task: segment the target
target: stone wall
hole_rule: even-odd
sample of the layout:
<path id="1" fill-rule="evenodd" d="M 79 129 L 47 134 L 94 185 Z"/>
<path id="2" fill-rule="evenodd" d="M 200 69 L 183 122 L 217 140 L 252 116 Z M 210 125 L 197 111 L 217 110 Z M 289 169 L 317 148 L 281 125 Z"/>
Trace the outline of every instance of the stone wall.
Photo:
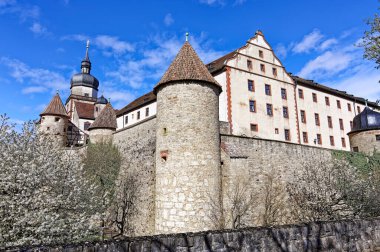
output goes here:
<path id="1" fill-rule="evenodd" d="M 350 145 L 353 150 L 357 148 L 356 152 L 357 151 L 365 153 L 369 155 L 372 155 L 375 150 L 380 150 L 380 141 L 376 139 L 376 135 L 380 135 L 380 130 L 373 129 L 375 130 L 370 130 L 351 133 L 349 135 Z"/>
<path id="2" fill-rule="evenodd" d="M 223 203 L 225 209 L 230 209 L 229 204 L 233 195 L 237 192 L 237 188 L 244 189 L 247 194 L 251 193 L 254 198 L 254 206 L 249 213 L 245 215 L 243 222 L 251 226 L 256 226 L 264 224 L 262 217 L 264 212 L 264 201 L 265 192 L 270 189 L 277 190 L 277 200 L 282 200 L 286 203 L 286 182 L 291 181 L 297 171 L 307 163 L 315 163 L 331 160 L 331 150 L 284 142 L 221 134 L 222 155 L 223 193 Z M 284 224 L 291 223 L 291 219 L 290 208 L 285 205 L 282 217 L 278 223 Z M 269 179 L 273 179 L 274 183 L 269 189 L 265 186 L 269 186 Z M 231 223 L 227 223 L 227 227 L 231 227 Z"/>
<path id="3" fill-rule="evenodd" d="M 114 133 L 113 141 L 119 148 L 123 157 L 121 172 L 121 176 L 132 176 L 137 179 L 138 185 L 138 202 L 136 203 L 137 211 L 135 215 L 133 216 L 132 221 L 134 231 L 129 234 L 132 235 L 150 235 L 154 234 L 154 225 L 155 213 L 154 209 L 155 189 L 155 148 L 156 120 L 155 116 L 129 127 L 125 128 Z"/>
<path id="4" fill-rule="evenodd" d="M 145 237 L 127 238 L 122 240 L 99 243 L 89 243 L 73 245 L 57 246 L 44 246 L 32 248 L 17 248 L 5 250 L 10 252 L 23 251 L 33 252 L 38 251 L 55 252 L 60 251 L 69 252 L 89 251 L 98 252 L 155 251 L 261 251 L 266 252 L 287 251 L 291 252 L 298 251 L 380 251 L 380 219 L 372 219 L 368 220 L 360 220 L 333 222 L 320 222 L 298 225 L 293 225 L 273 227 L 265 227 L 251 228 L 236 230 L 230 230 L 180 234 Z"/>

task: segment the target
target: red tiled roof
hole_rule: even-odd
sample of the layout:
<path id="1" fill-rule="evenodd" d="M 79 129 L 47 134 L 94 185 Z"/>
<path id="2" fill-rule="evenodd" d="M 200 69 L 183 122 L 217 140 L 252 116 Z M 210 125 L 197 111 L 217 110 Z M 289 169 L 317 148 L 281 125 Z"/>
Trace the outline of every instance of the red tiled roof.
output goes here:
<path id="1" fill-rule="evenodd" d="M 91 119 L 95 119 L 94 114 L 94 104 L 88 103 L 86 103 L 75 101 L 75 107 L 78 114 L 79 118 Z"/>
<path id="2" fill-rule="evenodd" d="M 99 115 L 91 125 L 90 124 L 89 130 L 98 129 L 106 129 L 104 128 L 116 130 L 117 127 L 116 116 L 115 112 L 111 104 L 109 103 L 107 103 L 107 105 L 101 111 Z"/>
<path id="3" fill-rule="evenodd" d="M 40 115 L 40 116 L 47 115 L 54 115 L 68 117 L 68 115 L 60 97 L 58 93 L 57 93 L 50 102 L 48 106 L 46 108 Z"/>
<path id="4" fill-rule="evenodd" d="M 177 81 L 192 80 L 207 82 L 215 85 L 220 87 L 219 83 L 212 76 L 198 56 L 195 51 L 192 47 L 189 42 L 185 42 L 184 44 L 171 64 L 159 82 L 154 88 L 154 92 L 156 92 L 158 87 L 163 84 Z"/>

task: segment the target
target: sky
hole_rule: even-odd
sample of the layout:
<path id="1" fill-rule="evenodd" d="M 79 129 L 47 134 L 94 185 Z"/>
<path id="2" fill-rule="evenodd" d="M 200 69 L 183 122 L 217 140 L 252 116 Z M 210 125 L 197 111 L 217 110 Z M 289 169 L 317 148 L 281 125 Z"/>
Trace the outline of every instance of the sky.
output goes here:
<path id="1" fill-rule="evenodd" d="M 0 0 L 0 114 L 6 113 L 15 124 L 37 119 L 58 89 L 64 103 L 70 92 L 70 77 L 80 71 L 80 64 L 85 54 L 86 40 L 90 40 L 89 56 L 92 63 L 92 74 L 99 79 L 99 94 L 111 99 L 111 103 L 115 108 L 120 109 L 136 98 L 150 91 L 159 80 L 185 41 L 186 32 L 190 33 L 190 42 L 206 64 L 244 45 L 249 38 L 253 37 L 257 30 L 261 30 L 288 72 L 349 93 L 375 101 L 380 98 L 380 70 L 376 69 L 373 62 L 363 59 L 363 49 L 357 46 L 367 27 L 366 20 L 378 12 L 379 2 L 375 0 L 320 0 L 316 1 L 294 0 L 131 0 L 87 1 L 83 0 Z"/>

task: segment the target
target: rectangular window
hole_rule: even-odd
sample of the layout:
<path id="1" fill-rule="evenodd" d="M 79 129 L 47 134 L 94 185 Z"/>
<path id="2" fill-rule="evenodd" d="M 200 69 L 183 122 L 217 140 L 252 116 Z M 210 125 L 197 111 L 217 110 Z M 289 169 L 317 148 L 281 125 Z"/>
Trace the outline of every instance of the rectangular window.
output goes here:
<path id="1" fill-rule="evenodd" d="M 255 107 L 256 104 L 254 100 L 250 100 L 249 103 L 250 112 L 256 112 L 256 105 Z"/>
<path id="2" fill-rule="evenodd" d="M 259 57 L 261 58 L 265 57 L 263 55 L 263 51 L 261 50 L 259 50 Z"/>
<path id="3" fill-rule="evenodd" d="M 128 124 L 128 116 L 126 116 L 125 119 L 125 124 Z"/>
<path id="4" fill-rule="evenodd" d="M 131 117 L 132 121 L 134 118 L 134 114 L 132 112 Z"/>
<path id="5" fill-rule="evenodd" d="M 300 111 L 301 117 L 301 121 L 302 123 L 306 123 L 306 114 L 304 110 L 302 110 Z"/>
<path id="6" fill-rule="evenodd" d="M 317 143 L 320 145 L 322 145 L 322 139 L 321 134 L 317 134 Z"/>
<path id="7" fill-rule="evenodd" d="M 342 148 L 343 146 L 345 149 L 346 145 L 346 142 L 344 137 L 342 137 L 341 140 L 342 144 Z"/>
<path id="8" fill-rule="evenodd" d="M 145 111 L 145 116 L 148 117 L 149 115 L 149 107 L 147 107 Z"/>
<path id="9" fill-rule="evenodd" d="M 328 126 L 329 128 L 333 128 L 332 120 L 331 116 L 327 116 Z"/>
<path id="10" fill-rule="evenodd" d="M 258 130 L 258 125 L 256 124 L 250 124 L 250 128 L 252 132 L 253 131 L 257 132 Z"/>
<path id="11" fill-rule="evenodd" d="M 264 64 L 260 64 L 260 68 L 261 72 L 265 73 L 265 65 Z"/>
<path id="12" fill-rule="evenodd" d="M 287 97 L 287 92 L 285 88 L 281 88 L 281 95 L 282 99 L 285 99 L 286 101 Z"/>
<path id="13" fill-rule="evenodd" d="M 347 105 L 348 109 L 348 111 L 351 111 L 351 104 L 348 103 Z"/>
<path id="14" fill-rule="evenodd" d="M 317 102 L 317 94 L 316 93 L 312 93 L 313 102 Z"/>
<path id="15" fill-rule="evenodd" d="M 340 109 L 341 109 L 341 104 L 339 100 L 337 100 L 337 108 Z"/>
<path id="16" fill-rule="evenodd" d="M 330 136 L 330 145 L 333 146 L 335 145 L 334 141 L 334 137 L 332 136 Z"/>
<path id="17" fill-rule="evenodd" d="M 344 129 L 343 119 L 339 119 L 339 123 L 340 127 L 341 130 L 345 130 Z"/>
<path id="18" fill-rule="evenodd" d="M 298 90 L 299 96 L 299 98 L 302 99 L 304 98 L 303 91 L 304 90 L 300 89 Z"/>
<path id="19" fill-rule="evenodd" d="M 272 68 L 272 72 L 274 77 L 277 77 L 277 68 Z"/>
<path id="20" fill-rule="evenodd" d="M 275 134 L 279 134 L 279 129 L 277 128 L 275 128 Z"/>
<path id="21" fill-rule="evenodd" d="M 288 112 L 288 107 L 285 107 L 284 105 L 283 110 L 283 116 L 284 118 L 288 118 L 289 117 Z"/>
<path id="22" fill-rule="evenodd" d="M 271 86 L 269 84 L 265 84 L 265 94 L 270 96 L 271 94 Z"/>
<path id="23" fill-rule="evenodd" d="M 250 71 L 252 68 L 252 61 L 251 60 L 247 60 L 247 67 Z"/>
<path id="24" fill-rule="evenodd" d="M 330 106 L 329 97 L 325 97 L 325 102 L 327 106 Z"/>
<path id="25" fill-rule="evenodd" d="M 304 143 L 308 143 L 308 136 L 307 132 L 303 132 L 303 141 Z"/>
<path id="26" fill-rule="evenodd" d="M 380 135 L 376 135 L 376 141 L 380 141 Z"/>
<path id="27" fill-rule="evenodd" d="M 141 119 L 140 118 L 140 111 L 138 111 L 137 114 L 137 120 Z"/>
<path id="28" fill-rule="evenodd" d="M 353 152 L 359 152 L 359 151 L 358 147 L 354 147 L 352 148 Z"/>
<path id="29" fill-rule="evenodd" d="M 350 127 L 351 131 L 353 127 L 353 122 L 351 120 L 350 122 Z"/>
<path id="30" fill-rule="evenodd" d="M 318 113 L 315 113 L 315 122 L 316 126 L 320 126 L 320 122 L 319 115 Z"/>
<path id="31" fill-rule="evenodd" d="M 266 104 L 267 111 L 267 115 L 272 116 L 273 114 L 272 104 Z"/>
<path id="32" fill-rule="evenodd" d="M 357 108 L 358 113 L 362 112 L 361 111 L 360 107 L 358 105 Z"/>
<path id="33" fill-rule="evenodd" d="M 284 131 L 285 139 L 286 141 L 290 141 L 291 137 L 290 139 L 290 130 L 289 129 L 285 129 Z"/>
<path id="34" fill-rule="evenodd" d="M 85 98 L 86 97 L 89 97 L 89 93 L 84 93 Z"/>
<path id="35" fill-rule="evenodd" d="M 253 80 L 248 80 L 248 90 L 252 92 L 254 91 L 254 84 Z"/>

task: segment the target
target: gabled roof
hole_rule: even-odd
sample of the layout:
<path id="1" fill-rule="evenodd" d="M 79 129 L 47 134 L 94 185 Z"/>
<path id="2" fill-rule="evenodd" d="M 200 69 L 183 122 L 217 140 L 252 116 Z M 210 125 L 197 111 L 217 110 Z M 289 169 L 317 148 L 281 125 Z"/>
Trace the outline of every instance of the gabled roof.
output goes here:
<path id="1" fill-rule="evenodd" d="M 60 97 L 58 93 L 52 98 L 52 99 L 49 104 L 45 109 L 40 115 L 40 116 L 49 115 L 54 115 L 68 117 L 68 115 Z"/>
<path id="2" fill-rule="evenodd" d="M 215 73 L 223 69 L 225 65 L 226 61 L 234 57 L 237 52 L 237 50 L 235 50 L 207 64 L 206 66 L 211 74 Z"/>
<path id="3" fill-rule="evenodd" d="M 109 102 L 105 107 L 100 113 L 99 115 L 95 120 L 90 126 L 88 130 L 101 129 L 111 129 L 116 130 L 117 127 L 116 116 L 115 112 L 111 104 Z"/>
<path id="4" fill-rule="evenodd" d="M 154 89 L 154 93 L 156 93 L 158 87 L 164 84 L 179 81 L 185 81 L 192 80 L 206 82 L 213 84 L 221 88 L 221 87 L 218 83 L 213 77 L 198 56 L 195 51 L 192 47 L 189 42 L 186 41 L 173 61 L 159 82 Z"/>
<path id="5" fill-rule="evenodd" d="M 119 116 L 127 113 L 131 111 L 141 107 L 145 105 L 153 102 L 156 101 L 156 96 L 152 91 L 136 99 L 130 103 L 128 105 L 117 111 L 117 116 Z"/>
<path id="6" fill-rule="evenodd" d="M 79 118 L 86 119 L 90 119 L 94 120 L 95 119 L 94 114 L 94 104 L 90 103 L 85 103 L 77 101 L 74 101 L 76 110 L 79 117 Z"/>

